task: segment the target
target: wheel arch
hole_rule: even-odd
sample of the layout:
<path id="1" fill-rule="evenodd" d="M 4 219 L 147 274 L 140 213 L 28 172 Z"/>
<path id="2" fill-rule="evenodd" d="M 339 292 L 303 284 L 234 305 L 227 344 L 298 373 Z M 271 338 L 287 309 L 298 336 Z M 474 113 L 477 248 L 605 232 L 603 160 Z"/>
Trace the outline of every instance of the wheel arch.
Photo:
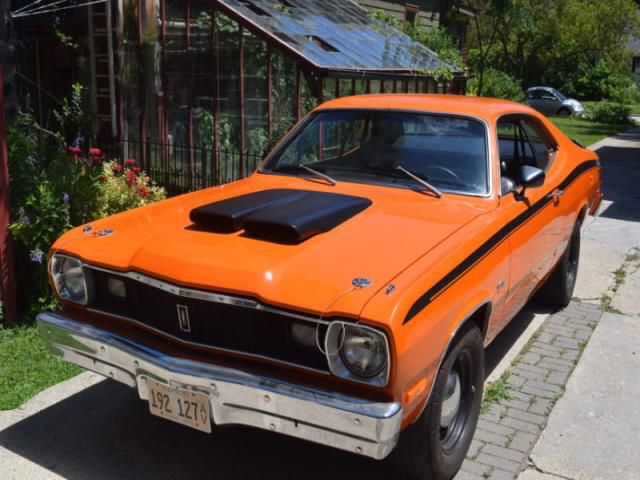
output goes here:
<path id="1" fill-rule="evenodd" d="M 586 218 L 586 216 L 588 212 L 588 205 L 586 204 L 581 207 L 581 208 L 579 212 L 578 211 L 577 222 L 581 225 L 583 225 Z"/>
<path id="2" fill-rule="evenodd" d="M 493 306 L 491 300 L 486 300 L 478 304 L 467 313 L 462 315 L 462 320 L 458 322 L 449 339 L 448 343 L 443 351 L 434 374 L 433 380 L 423 404 L 418 410 L 417 414 L 412 422 L 420 417 L 429 404 L 433 391 L 438 373 L 448 353 L 456 344 L 457 340 L 470 324 L 478 328 L 484 341 L 485 339 Z"/>

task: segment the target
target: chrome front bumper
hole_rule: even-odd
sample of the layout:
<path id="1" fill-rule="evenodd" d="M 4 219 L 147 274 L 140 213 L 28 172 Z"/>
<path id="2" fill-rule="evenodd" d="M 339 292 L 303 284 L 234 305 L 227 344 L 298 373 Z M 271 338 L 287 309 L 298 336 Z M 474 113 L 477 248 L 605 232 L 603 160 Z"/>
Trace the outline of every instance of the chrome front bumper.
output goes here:
<path id="1" fill-rule="evenodd" d="M 402 420 L 402 406 L 398 403 L 377 403 L 318 389 L 293 384 L 216 365 L 172 357 L 108 331 L 90 326 L 54 313 L 41 313 L 37 319 L 40 332 L 54 354 L 69 362 L 136 388 L 141 399 L 147 400 L 146 377 L 176 387 L 203 393 L 208 396 L 214 423 L 246 425 L 273 431 L 378 459 L 386 458 L 396 444 Z"/>

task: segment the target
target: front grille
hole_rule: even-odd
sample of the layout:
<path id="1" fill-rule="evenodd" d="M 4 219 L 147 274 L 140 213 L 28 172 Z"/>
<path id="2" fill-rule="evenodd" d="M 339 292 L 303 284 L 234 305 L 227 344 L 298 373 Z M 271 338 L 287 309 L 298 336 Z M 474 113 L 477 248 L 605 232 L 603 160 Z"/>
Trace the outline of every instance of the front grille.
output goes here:
<path id="1" fill-rule="evenodd" d="M 259 356 L 323 371 L 328 371 L 326 357 L 315 347 L 303 347 L 293 342 L 290 337 L 290 330 L 293 323 L 306 323 L 276 312 L 210 301 L 182 297 L 123 275 L 91 269 L 94 285 L 94 295 L 89 308 L 130 319 L 184 341 L 208 347 Z M 120 279 L 125 283 L 126 299 L 120 298 L 110 293 L 107 287 L 108 278 Z M 187 313 L 190 332 L 180 329 L 179 306 L 182 311 Z M 321 324 L 318 336 L 323 339 L 327 328 Z M 307 321 L 306 325 L 315 325 Z"/>

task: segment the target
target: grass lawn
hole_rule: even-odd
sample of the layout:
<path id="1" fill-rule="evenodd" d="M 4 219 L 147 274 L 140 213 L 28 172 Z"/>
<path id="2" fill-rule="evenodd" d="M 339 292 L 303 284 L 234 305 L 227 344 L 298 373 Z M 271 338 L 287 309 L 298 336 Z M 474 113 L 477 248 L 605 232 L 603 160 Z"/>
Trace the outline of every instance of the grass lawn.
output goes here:
<path id="1" fill-rule="evenodd" d="M 76 375 L 83 370 L 78 367 L 63 362 L 49 353 L 45 344 L 41 339 L 35 327 L 16 327 L 4 328 L 0 325 L 0 410 L 14 409 L 39 392 L 46 388 Z"/>
<path id="2" fill-rule="evenodd" d="M 629 129 L 630 125 L 609 124 L 599 123 L 573 117 L 551 117 L 550 120 L 570 138 L 576 140 L 585 146 L 591 145 L 604 138 L 611 136 Z"/>

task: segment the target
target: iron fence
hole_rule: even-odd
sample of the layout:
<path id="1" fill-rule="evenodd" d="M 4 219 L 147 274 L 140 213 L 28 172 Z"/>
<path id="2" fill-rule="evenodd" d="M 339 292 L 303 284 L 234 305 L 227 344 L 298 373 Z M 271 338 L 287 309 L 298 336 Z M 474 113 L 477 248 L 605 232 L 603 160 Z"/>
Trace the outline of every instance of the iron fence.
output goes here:
<path id="1" fill-rule="evenodd" d="M 211 145 L 192 146 L 157 142 L 147 139 L 146 141 L 132 140 L 121 141 L 119 159 L 123 162 L 128 159 L 135 159 L 142 168 L 156 183 L 164 187 L 170 196 L 235 181 L 252 173 L 261 161 L 264 153 L 241 152 L 237 150 L 217 150 Z"/>

